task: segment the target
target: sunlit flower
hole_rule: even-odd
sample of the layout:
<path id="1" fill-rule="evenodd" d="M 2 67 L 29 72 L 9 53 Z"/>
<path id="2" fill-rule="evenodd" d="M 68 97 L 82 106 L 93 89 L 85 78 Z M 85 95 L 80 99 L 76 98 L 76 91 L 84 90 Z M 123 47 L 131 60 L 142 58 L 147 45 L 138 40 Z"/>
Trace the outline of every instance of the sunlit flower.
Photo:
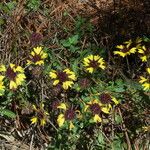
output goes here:
<path id="1" fill-rule="evenodd" d="M 69 87 L 73 87 L 71 86 L 75 83 L 74 82 L 76 79 L 75 73 L 69 70 L 70 69 L 66 69 L 62 71 L 58 71 L 52 70 L 49 74 L 49 75 L 51 78 L 52 80 L 53 78 L 53 85 L 55 86 L 59 84 L 63 87 L 63 89 L 67 90 Z"/>
<path id="2" fill-rule="evenodd" d="M 87 69 L 84 69 L 90 73 L 93 73 L 96 69 L 101 68 L 101 69 L 105 69 L 106 65 L 105 67 L 105 62 L 102 57 L 101 57 L 98 55 L 91 55 L 87 56 L 86 58 L 84 58 L 83 62 L 83 66 Z"/>
<path id="3" fill-rule="evenodd" d="M 4 76 L 0 75 L 0 95 L 1 97 L 4 93 L 5 89 L 4 82 L 3 83 Z"/>
<path id="4" fill-rule="evenodd" d="M 64 111 L 60 114 L 59 115 L 57 119 L 58 126 L 61 127 L 65 124 L 65 123 L 69 125 L 69 128 L 70 130 L 74 128 L 75 127 L 73 123 L 73 122 L 76 117 L 76 111 L 69 107 L 64 103 L 60 103 L 57 107 L 58 108 Z"/>
<path id="5" fill-rule="evenodd" d="M 31 52 L 28 60 L 27 61 L 27 65 L 33 64 L 36 65 L 44 65 L 44 61 L 47 57 L 47 53 L 44 52 L 42 48 L 43 47 L 38 47 L 34 48 L 32 52 Z"/>
<path id="6" fill-rule="evenodd" d="M 44 105 L 42 102 L 39 107 L 37 107 L 34 105 L 33 104 L 33 109 L 35 112 L 35 116 L 30 119 L 32 125 L 33 124 L 38 124 L 36 123 L 40 122 L 40 126 L 44 126 L 46 124 L 47 120 L 47 118 L 49 114 L 48 112 L 44 110 Z"/>
<path id="7" fill-rule="evenodd" d="M 143 62 L 147 62 L 150 57 L 150 48 L 145 46 L 144 44 L 143 46 L 139 46 L 137 47 L 138 51 L 139 55 L 140 53 L 140 58 L 142 61 Z"/>
<path id="8" fill-rule="evenodd" d="M 24 69 L 20 66 L 18 66 L 14 64 L 10 63 L 10 64 L 7 68 L 3 65 L 0 66 L 0 73 L 5 75 L 5 78 L 9 80 L 10 84 L 9 82 L 9 88 L 11 89 L 15 89 L 20 85 L 22 85 L 25 80 L 26 76 L 25 78 Z"/>
<path id="9" fill-rule="evenodd" d="M 140 78 L 139 82 L 143 87 L 143 88 L 145 91 L 150 90 L 150 68 L 146 68 L 147 73 L 146 77 L 142 76 L 140 76 Z"/>
<path id="10" fill-rule="evenodd" d="M 116 55 L 121 55 L 119 56 L 124 57 L 128 55 L 133 54 L 136 52 L 136 47 L 132 47 L 132 41 L 130 40 L 125 42 L 124 41 L 123 45 L 117 45 L 116 48 L 120 50 L 118 51 L 114 51 L 115 56 Z"/>
<path id="11" fill-rule="evenodd" d="M 87 103 L 85 106 L 84 111 L 87 112 L 85 111 L 90 111 L 91 112 L 93 117 L 92 116 L 92 121 L 97 123 L 102 122 L 102 118 L 101 117 L 102 113 L 109 114 L 109 110 L 106 109 L 106 107 L 103 107 L 99 100 L 95 99 L 96 100 L 90 100 L 92 101 L 88 102 Z"/>

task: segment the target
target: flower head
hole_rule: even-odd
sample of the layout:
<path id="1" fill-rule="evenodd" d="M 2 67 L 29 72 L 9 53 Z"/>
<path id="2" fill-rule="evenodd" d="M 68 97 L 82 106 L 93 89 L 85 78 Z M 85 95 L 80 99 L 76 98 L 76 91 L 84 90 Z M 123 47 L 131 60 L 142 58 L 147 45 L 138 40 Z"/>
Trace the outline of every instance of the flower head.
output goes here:
<path id="1" fill-rule="evenodd" d="M 55 86 L 59 84 L 64 88 L 62 89 L 65 89 L 66 90 L 74 84 L 74 82 L 76 79 L 75 73 L 69 70 L 70 69 L 66 69 L 62 71 L 57 71 L 53 70 L 49 73 L 49 77 L 50 75 L 51 79 L 55 80 L 53 82 L 54 87 Z"/>
<path id="2" fill-rule="evenodd" d="M 99 100 L 95 99 L 96 100 L 90 100 L 92 101 L 88 102 L 87 103 L 85 106 L 84 111 L 87 112 L 85 111 L 90 111 L 91 112 L 93 117 L 92 116 L 92 121 L 97 123 L 102 122 L 102 118 L 101 117 L 102 113 L 109 114 L 108 110 L 107 112 L 106 109 L 106 108 L 102 106 L 102 105 Z"/>
<path id="3" fill-rule="evenodd" d="M 64 103 L 60 103 L 59 106 L 56 107 L 64 111 L 62 112 L 64 113 L 59 114 L 58 118 L 57 119 L 58 126 L 61 127 L 66 123 L 70 124 L 69 125 L 69 128 L 70 130 L 74 128 L 74 126 L 73 122 L 76 117 L 76 111 L 69 107 Z"/>
<path id="4" fill-rule="evenodd" d="M 102 58 L 98 55 L 91 55 L 87 56 L 86 59 L 85 57 L 83 61 L 83 65 L 86 69 L 86 71 L 90 72 L 88 73 L 93 73 L 94 71 L 95 70 L 99 68 L 104 69 L 105 69 L 106 65 L 105 67 L 105 61 L 102 59 L 104 58 Z"/>
<path id="5" fill-rule="evenodd" d="M 4 73 L 5 76 L 4 77 L 9 80 L 10 83 L 9 86 L 10 89 L 15 89 L 20 85 L 22 85 L 25 80 L 26 77 L 25 76 L 23 68 L 21 66 L 17 66 L 17 65 L 11 63 L 7 68 L 3 65 L 0 66 L 0 73 Z"/>
<path id="6" fill-rule="evenodd" d="M 116 105 L 119 103 L 117 99 L 116 101 L 116 98 L 112 96 L 108 93 L 102 93 L 99 98 L 100 98 L 101 103 L 104 104 L 110 104 L 114 103 Z"/>
<path id="7" fill-rule="evenodd" d="M 128 55 L 133 54 L 136 52 L 136 47 L 132 47 L 132 41 L 130 40 L 125 42 L 124 41 L 123 45 L 117 45 L 116 48 L 120 50 L 118 51 L 114 51 L 115 56 L 116 55 L 121 55 L 119 56 L 124 57 Z"/>
<path id="8" fill-rule="evenodd" d="M 145 46 L 144 44 L 143 46 L 141 45 L 137 47 L 139 48 L 137 48 L 138 50 L 139 55 L 140 53 L 140 58 L 142 61 L 143 62 L 147 62 L 150 57 L 150 48 Z"/>
<path id="9" fill-rule="evenodd" d="M 47 118 L 47 116 L 50 114 L 48 112 L 44 110 L 44 105 L 42 102 L 39 107 L 37 107 L 34 105 L 33 104 L 33 109 L 35 112 L 35 116 L 30 119 L 31 120 L 31 124 L 35 124 L 39 122 L 40 122 L 40 126 L 44 126 L 46 124 Z"/>
<path id="10" fill-rule="evenodd" d="M 43 47 L 38 47 L 34 48 L 30 55 L 28 61 L 27 59 L 27 64 L 30 65 L 31 64 L 38 65 L 42 66 L 40 65 L 44 65 L 44 61 L 47 57 L 47 53 L 44 52 L 42 48 Z"/>
<path id="11" fill-rule="evenodd" d="M 146 77 L 144 76 L 140 76 L 140 78 L 139 83 L 144 87 L 142 88 L 146 91 L 150 90 L 150 68 L 146 68 L 147 73 Z"/>

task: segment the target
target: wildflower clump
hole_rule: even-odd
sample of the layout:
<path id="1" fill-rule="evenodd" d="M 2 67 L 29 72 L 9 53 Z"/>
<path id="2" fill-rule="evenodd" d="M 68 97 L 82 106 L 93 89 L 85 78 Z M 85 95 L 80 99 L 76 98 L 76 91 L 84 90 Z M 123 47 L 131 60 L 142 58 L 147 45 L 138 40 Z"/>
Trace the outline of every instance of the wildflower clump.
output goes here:
<path id="1" fill-rule="evenodd" d="M 44 104 L 42 103 L 41 102 L 40 106 L 36 107 L 37 106 L 33 105 L 33 109 L 35 113 L 35 116 L 30 119 L 31 120 L 31 124 L 38 124 L 36 123 L 40 122 L 40 126 L 44 126 L 46 123 L 49 113 L 48 112 L 44 110 Z"/>
<path id="2" fill-rule="evenodd" d="M 130 40 L 125 42 L 121 45 L 117 45 L 116 48 L 119 50 L 115 51 L 114 52 L 115 55 L 121 55 L 119 56 L 124 57 L 131 54 L 135 54 L 136 52 L 136 47 L 133 47 L 132 44 L 133 44 L 132 40 Z"/>
<path id="3" fill-rule="evenodd" d="M 9 84 L 9 88 L 15 90 L 13 89 L 17 89 L 18 86 L 22 85 L 26 78 L 24 73 L 24 69 L 20 66 L 18 66 L 14 64 L 10 63 L 10 64 L 7 68 L 5 65 L 1 65 L 0 67 L 0 71 L 1 75 L 0 76 L 1 80 L 4 79 L 8 80 Z"/>
<path id="4" fill-rule="evenodd" d="M 53 70 L 49 72 L 49 75 L 52 80 L 53 78 L 53 85 L 55 86 L 59 84 L 60 85 L 61 85 L 64 90 L 66 90 L 70 87 L 72 87 L 72 84 L 73 86 L 75 79 L 76 81 L 76 77 L 74 72 L 67 68 L 68 69 L 66 69 L 62 71 L 58 70 L 60 71 Z"/>
<path id="5" fill-rule="evenodd" d="M 32 65 L 30 64 L 36 65 L 40 65 L 38 66 L 44 65 L 44 61 L 47 57 L 47 53 L 45 53 L 42 48 L 43 47 L 35 47 L 37 48 L 33 48 L 33 52 L 32 50 L 27 61 L 27 65 Z"/>
<path id="6" fill-rule="evenodd" d="M 142 84 L 143 90 L 147 91 L 150 90 L 150 68 L 146 68 L 146 76 L 140 76 L 139 84 L 140 82 L 141 86 Z"/>
<path id="7" fill-rule="evenodd" d="M 106 66 L 105 65 L 105 60 L 104 62 L 103 58 L 98 55 L 89 55 L 85 58 L 84 58 L 83 62 L 83 66 L 86 68 L 84 69 L 90 73 L 92 73 L 99 68 L 104 70 Z"/>

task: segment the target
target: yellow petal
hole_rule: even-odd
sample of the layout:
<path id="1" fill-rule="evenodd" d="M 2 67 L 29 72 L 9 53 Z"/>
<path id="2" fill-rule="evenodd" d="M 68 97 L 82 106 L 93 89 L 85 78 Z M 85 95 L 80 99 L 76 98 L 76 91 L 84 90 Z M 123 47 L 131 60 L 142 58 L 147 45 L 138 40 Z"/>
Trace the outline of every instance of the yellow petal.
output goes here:
<path id="1" fill-rule="evenodd" d="M 147 81 L 147 79 L 145 77 L 141 76 L 140 77 L 141 81 L 140 79 L 139 83 L 143 83 Z"/>
<path id="2" fill-rule="evenodd" d="M 57 76 L 56 72 L 52 71 L 49 73 L 49 76 L 53 79 L 57 78 Z"/>
<path id="3" fill-rule="evenodd" d="M 46 120 L 43 118 L 42 120 L 41 118 L 40 125 L 43 126 L 46 124 Z"/>
<path id="4" fill-rule="evenodd" d="M 5 72 L 6 70 L 6 69 L 5 65 L 0 65 L 0 72 Z"/>
<path id="5" fill-rule="evenodd" d="M 57 108 L 65 110 L 67 109 L 67 107 L 65 103 L 61 103 Z"/>
<path id="6" fill-rule="evenodd" d="M 119 103 L 119 101 L 114 97 L 112 97 L 112 101 L 116 104 L 114 105 L 118 105 Z"/>
<path id="7" fill-rule="evenodd" d="M 35 65 L 44 65 L 44 61 L 42 60 L 40 60 L 36 62 Z"/>
<path id="8" fill-rule="evenodd" d="M 88 67 L 90 68 L 86 68 L 86 69 L 89 73 L 93 73 L 94 69 L 93 67 Z"/>
<path id="9" fill-rule="evenodd" d="M 101 109 L 104 113 L 109 114 L 110 112 L 110 107 L 102 107 L 102 109 Z"/>
<path id="10" fill-rule="evenodd" d="M 37 117 L 33 117 L 31 120 L 30 118 L 31 124 L 33 124 L 37 123 L 38 119 Z"/>
<path id="11" fill-rule="evenodd" d="M 17 84 L 13 81 L 11 79 L 9 87 L 11 89 L 16 89 L 17 88 Z"/>
<path id="12" fill-rule="evenodd" d="M 15 71 L 20 72 L 22 72 L 23 74 L 24 70 L 21 66 L 17 66 L 15 70 Z"/>
<path id="13" fill-rule="evenodd" d="M 58 126 L 61 127 L 62 127 L 65 121 L 64 114 L 60 114 L 57 119 Z"/>
<path id="14" fill-rule="evenodd" d="M 149 75 L 150 73 L 150 68 L 147 68 L 146 70 L 148 73 Z"/>
<path id="15" fill-rule="evenodd" d="M 58 84 L 59 82 L 59 80 L 55 80 L 53 83 L 54 86 Z"/>
<path id="16" fill-rule="evenodd" d="M 71 74 L 73 75 L 70 75 L 67 77 L 73 80 L 76 80 L 76 78 L 75 74 Z"/>
<path id="17" fill-rule="evenodd" d="M 136 48 L 134 47 L 130 49 L 129 52 L 131 53 L 135 53 L 136 52 Z"/>
<path id="18" fill-rule="evenodd" d="M 37 109 L 35 105 L 32 105 L 33 108 L 36 112 L 37 110 Z"/>
<path id="19" fill-rule="evenodd" d="M 63 83 L 62 87 L 66 90 L 70 87 L 72 86 L 73 82 L 74 81 L 67 81 L 63 82 Z"/>
<path id="20" fill-rule="evenodd" d="M 2 81 L 3 80 L 5 76 L 0 75 L 0 81 Z"/>
<path id="21" fill-rule="evenodd" d="M 44 53 L 41 55 L 42 60 L 43 59 L 47 58 L 48 54 L 47 56 L 47 53 L 42 52 Z"/>
<path id="22" fill-rule="evenodd" d="M 94 60 L 96 61 L 100 59 L 100 56 L 96 55 L 95 57 L 94 55 Z"/>
<path id="23" fill-rule="evenodd" d="M 147 56 L 145 55 L 143 56 L 142 56 L 139 58 L 143 61 L 141 62 L 147 62 Z"/>
<path id="24" fill-rule="evenodd" d="M 15 64 L 10 63 L 10 67 L 13 68 L 15 67 Z"/>
<path id="25" fill-rule="evenodd" d="M 40 54 L 41 50 L 42 52 L 42 47 L 38 47 L 34 48 L 34 52 L 37 54 Z"/>
<path id="26" fill-rule="evenodd" d="M 98 114 L 96 114 L 96 116 L 95 114 L 93 118 L 94 122 L 98 123 L 102 121 L 102 120 Z"/>
<path id="27" fill-rule="evenodd" d="M 70 122 L 69 128 L 70 130 L 73 129 L 75 127 L 71 121 Z"/>
<path id="28" fill-rule="evenodd" d="M 85 113 L 89 107 L 89 105 L 85 105 L 84 110 Z"/>
<path id="29" fill-rule="evenodd" d="M 124 47 L 123 45 L 117 45 L 116 48 L 121 49 L 121 50 L 125 48 Z"/>
<path id="30" fill-rule="evenodd" d="M 144 90 L 150 90 L 150 83 L 147 82 L 141 85 L 144 87 Z"/>

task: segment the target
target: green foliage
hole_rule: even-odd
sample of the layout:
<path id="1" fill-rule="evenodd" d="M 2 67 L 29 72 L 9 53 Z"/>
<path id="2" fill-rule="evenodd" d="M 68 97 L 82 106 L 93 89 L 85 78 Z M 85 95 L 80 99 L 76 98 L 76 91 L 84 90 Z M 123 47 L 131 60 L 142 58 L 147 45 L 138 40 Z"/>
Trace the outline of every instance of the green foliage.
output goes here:
<path id="1" fill-rule="evenodd" d="M 29 10 L 36 11 L 39 9 L 41 2 L 41 0 L 29 0 L 27 3 L 27 7 Z"/>
<path id="2" fill-rule="evenodd" d="M 79 36 L 78 35 L 74 35 L 68 38 L 69 39 L 63 40 L 61 42 L 61 44 L 71 52 L 74 53 L 74 52 L 78 52 L 79 48 L 77 45 L 79 41 Z"/>
<path id="3" fill-rule="evenodd" d="M 10 110 L 0 107 L 0 116 L 2 116 L 10 118 L 15 118 L 16 116 L 16 114 Z"/>

